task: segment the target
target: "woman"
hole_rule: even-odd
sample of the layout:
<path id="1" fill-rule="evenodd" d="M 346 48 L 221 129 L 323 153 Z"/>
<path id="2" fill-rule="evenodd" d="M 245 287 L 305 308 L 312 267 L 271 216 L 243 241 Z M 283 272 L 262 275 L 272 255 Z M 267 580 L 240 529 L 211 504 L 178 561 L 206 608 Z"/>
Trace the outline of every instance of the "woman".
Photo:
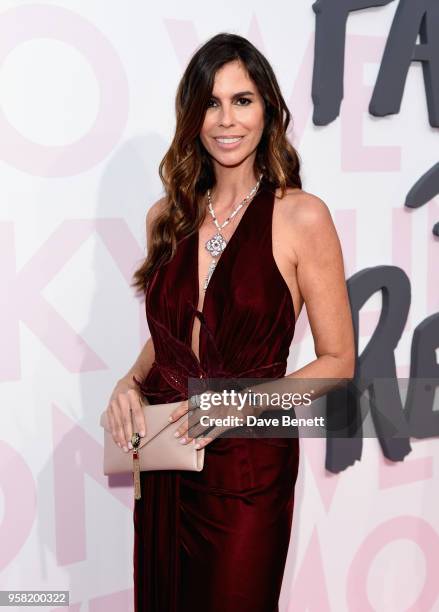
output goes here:
<path id="1" fill-rule="evenodd" d="M 176 97 L 176 134 L 159 170 L 167 194 L 149 209 L 146 219 L 148 257 L 134 276 L 134 286 L 143 292 L 151 337 L 128 373 L 118 383 L 111 396 L 108 412 L 114 440 L 128 453 L 133 426 L 142 434 L 146 431 L 138 401 L 140 393 L 151 403 L 182 402 L 174 413 L 175 418 L 188 411 L 187 376 L 283 378 L 297 317 L 305 300 L 318 358 L 288 377 L 295 378 L 351 378 L 354 366 L 354 340 L 340 244 L 326 203 L 301 189 L 299 156 L 285 136 L 291 118 L 269 62 L 246 38 L 224 32 L 212 38 L 194 54 L 181 80 Z M 298 438 L 248 438 L 214 437 L 199 438 L 200 447 L 205 447 L 205 460 L 202 472 L 174 471 L 141 472 L 141 499 L 135 501 L 134 583 L 136 612 L 173 612 L 187 610 L 213 612 L 271 612 L 277 609 L 290 535 L 299 455 Z M 193 443 L 184 426 L 179 443 Z"/>

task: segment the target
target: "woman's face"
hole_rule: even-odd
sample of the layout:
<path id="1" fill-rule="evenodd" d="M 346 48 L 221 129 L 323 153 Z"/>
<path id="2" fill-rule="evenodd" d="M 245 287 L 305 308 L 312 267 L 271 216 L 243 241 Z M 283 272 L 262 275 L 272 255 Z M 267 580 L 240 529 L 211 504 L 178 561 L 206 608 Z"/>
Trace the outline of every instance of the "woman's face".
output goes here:
<path id="1" fill-rule="evenodd" d="M 264 127 L 264 102 L 255 85 L 246 72 L 244 66 L 237 60 L 224 65 L 216 72 L 212 96 L 208 105 L 200 134 L 200 138 L 205 148 L 215 161 L 224 166 L 233 166 L 238 165 L 250 155 L 255 152 L 262 135 Z"/>

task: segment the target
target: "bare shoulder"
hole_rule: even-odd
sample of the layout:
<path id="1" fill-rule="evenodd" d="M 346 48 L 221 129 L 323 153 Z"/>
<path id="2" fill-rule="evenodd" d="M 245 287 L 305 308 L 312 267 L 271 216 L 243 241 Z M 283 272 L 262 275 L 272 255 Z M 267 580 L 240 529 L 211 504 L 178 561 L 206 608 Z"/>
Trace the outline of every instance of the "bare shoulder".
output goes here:
<path id="1" fill-rule="evenodd" d="M 165 196 L 158 200 L 153 204 L 148 209 L 146 217 L 147 223 L 152 223 L 165 209 L 167 205 L 167 197 Z"/>
<path id="2" fill-rule="evenodd" d="M 275 215 L 277 220 L 275 224 L 276 234 L 281 242 L 285 245 L 285 251 L 290 261 L 297 266 L 302 259 L 310 257 L 310 252 L 314 252 L 318 249 L 337 247 L 338 238 L 329 208 L 325 202 L 317 196 L 301 189 L 292 188 L 287 190 L 282 199 L 280 189 L 276 190 Z"/>
<path id="3" fill-rule="evenodd" d="M 167 203 L 167 198 L 168 197 L 164 196 L 151 205 L 148 210 L 146 214 L 146 225 L 147 243 L 150 244 L 150 238 L 153 224 L 157 217 L 166 209 Z"/>
<path id="4" fill-rule="evenodd" d="M 302 230 L 311 230 L 319 226 L 326 224 L 332 220 L 329 208 L 325 202 L 319 197 L 313 194 L 297 188 L 288 188 L 283 198 L 280 197 L 281 193 L 280 189 L 276 189 L 276 198 L 279 200 L 278 209 L 279 214 L 288 225 L 293 224 L 295 229 Z"/>

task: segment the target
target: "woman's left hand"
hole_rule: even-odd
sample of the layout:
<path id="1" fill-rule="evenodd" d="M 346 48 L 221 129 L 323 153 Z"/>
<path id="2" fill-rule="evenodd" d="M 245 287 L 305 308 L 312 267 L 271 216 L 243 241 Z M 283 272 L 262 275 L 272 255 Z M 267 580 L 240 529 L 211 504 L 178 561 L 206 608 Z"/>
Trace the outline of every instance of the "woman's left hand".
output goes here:
<path id="1" fill-rule="evenodd" d="M 186 400 L 170 415 L 173 423 L 186 413 L 189 417 L 180 425 L 176 432 L 176 443 L 188 444 L 195 440 L 195 447 L 199 449 L 203 448 L 227 430 L 238 428 L 238 424 L 230 425 L 216 424 L 212 426 L 201 425 L 200 418 L 207 415 L 210 419 L 218 419 L 222 422 L 225 417 L 237 417 L 242 420 L 243 426 L 248 415 L 257 416 L 259 413 L 258 406 L 253 405 L 251 406 L 247 403 L 239 407 L 221 404 L 209 406 L 208 410 L 201 410 L 200 407 L 191 405 L 189 411 L 189 400 Z M 203 392 L 203 399 L 209 398 L 209 392 Z M 209 435 L 204 435 L 206 431 L 209 431 Z M 187 433 L 190 428 L 191 436 Z"/>
<path id="2" fill-rule="evenodd" d="M 184 420 L 184 421 L 176 431 L 174 435 L 176 436 L 176 443 L 187 444 L 191 443 L 194 438 L 190 437 L 187 432 L 189 428 L 189 419 L 191 415 L 189 413 L 189 400 L 184 400 L 180 406 L 172 413 L 170 418 L 171 422 L 175 422 L 185 414 L 188 414 L 188 418 Z M 206 446 L 213 438 L 203 437 L 196 440 L 196 448 L 200 449 Z M 193 409 L 191 406 L 191 410 Z"/>

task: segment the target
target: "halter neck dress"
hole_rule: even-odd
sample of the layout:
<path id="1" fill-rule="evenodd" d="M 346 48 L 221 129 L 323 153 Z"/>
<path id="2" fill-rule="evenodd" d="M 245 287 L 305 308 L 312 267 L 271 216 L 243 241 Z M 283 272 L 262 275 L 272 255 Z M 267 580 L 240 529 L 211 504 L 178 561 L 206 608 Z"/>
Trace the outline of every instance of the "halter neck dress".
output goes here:
<path id="1" fill-rule="evenodd" d="M 135 612 L 276 612 L 291 532 L 294 501 L 294 490 L 299 464 L 299 438 L 247 438 L 219 437 L 206 446 L 204 466 L 200 473 L 178 470 L 141 472 L 141 499 L 134 502 L 134 543 L 133 566 Z M 187 378 L 192 377 L 280 378 L 285 376 L 289 351 L 295 328 L 295 313 L 291 293 L 274 260 L 272 248 L 272 223 L 274 193 L 262 178 L 259 190 L 247 206 L 217 263 L 205 293 L 202 311 L 197 310 L 199 301 L 198 258 L 198 231 L 180 241 L 174 258 L 154 273 L 145 293 L 146 316 L 155 351 L 155 360 L 146 377 L 136 383 L 151 404 L 188 399 Z M 200 319 L 199 360 L 192 349 L 191 341 L 195 315 Z"/>

